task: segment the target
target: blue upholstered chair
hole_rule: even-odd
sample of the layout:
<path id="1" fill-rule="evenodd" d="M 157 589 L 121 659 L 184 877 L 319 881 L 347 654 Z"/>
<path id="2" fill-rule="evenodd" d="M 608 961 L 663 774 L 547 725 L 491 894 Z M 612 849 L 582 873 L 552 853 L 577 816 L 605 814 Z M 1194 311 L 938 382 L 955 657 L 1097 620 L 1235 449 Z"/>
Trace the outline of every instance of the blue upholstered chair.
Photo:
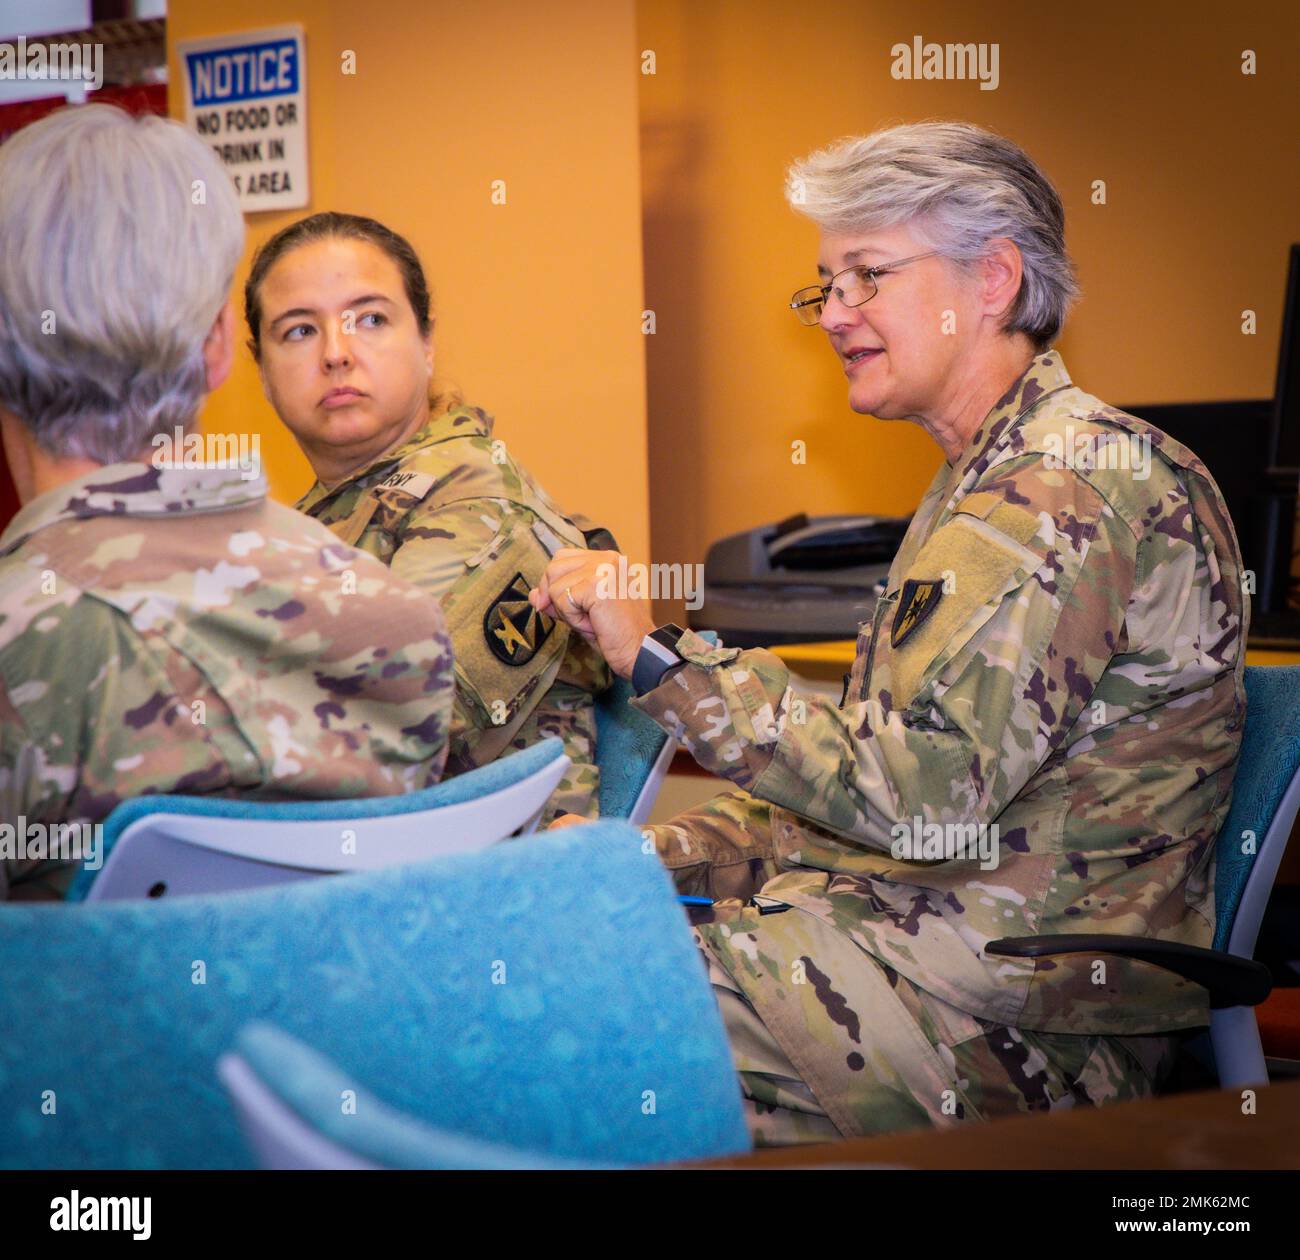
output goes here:
<path id="1" fill-rule="evenodd" d="M 328 1060 L 267 1023 L 251 1025 L 240 1033 L 236 1050 L 218 1060 L 218 1074 L 230 1095 L 247 1140 L 261 1167 L 274 1170 L 445 1169 L 597 1169 L 630 1165 L 548 1157 L 447 1132 L 391 1108 Z M 346 1109 L 339 1100 L 347 1098 L 352 1102 Z"/>
<path id="2" fill-rule="evenodd" d="M 597 762 L 600 772 L 600 816 L 624 819 L 638 826 L 647 821 L 666 777 L 677 747 L 677 741 L 669 736 L 652 720 L 628 703 L 635 693 L 629 681 L 617 679 L 596 701 L 597 737 Z M 716 631 L 697 631 L 708 642 L 717 643 Z"/>
<path id="3" fill-rule="evenodd" d="M 484 847 L 515 834 L 532 832 L 548 798 L 570 763 L 560 739 L 550 738 L 477 769 L 416 792 L 386 797 L 268 803 L 244 799 L 171 795 L 134 798 L 115 809 L 104 825 L 104 864 L 100 872 L 83 865 L 69 889 L 68 900 L 111 900 L 230 891 L 290 882 L 319 875 L 381 868 Z"/>
<path id="4" fill-rule="evenodd" d="M 627 1168 L 633 1166 L 612 1161 L 580 1160 L 541 1155 L 460 1136 L 428 1125 L 417 1118 L 400 1113 L 358 1086 L 355 1080 L 304 1045 L 267 1024 L 251 1025 L 240 1034 L 238 1052 L 223 1056 L 218 1065 L 219 1075 L 231 1094 L 248 1140 L 263 1168 L 279 1170 L 469 1169 L 474 1170 L 582 1170 Z M 856 1169 L 901 1170 L 906 1164 L 853 1161 Z M 344 1112 L 339 1099 L 351 1098 L 355 1104 Z M 825 1162 L 834 1168 L 839 1163 L 832 1154 Z"/>
<path id="5" fill-rule="evenodd" d="M 659 725 L 628 703 L 634 694 L 630 682 L 616 678 L 614 684 L 596 699 L 596 708 L 600 817 L 620 818 L 638 825 L 648 819 L 676 750 L 676 741 L 668 736 Z"/>
<path id="6" fill-rule="evenodd" d="M 1216 844 L 1215 904 L 1217 929 L 1211 950 L 1137 937 L 1101 935 L 1054 935 L 996 940 L 986 946 L 987 953 L 1021 957 L 1046 957 L 1067 952 L 1110 953 L 1162 966 L 1208 988 L 1211 1000 L 1209 1046 L 1192 1041 L 1189 1050 L 1211 1060 L 1221 1085 L 1228 1089 L 1269 1083 L 1254 1010 L 1269 994 L 1272 982 L 1268 968 L 1252 960 L 1263 915 L 1300 803 L 1300 665 L 1246 668 L 1247 716 L 1230 812 Z"/>
<path id="7" fill-rule="evenodd" d="M 667 871 L 623 822 L 599 822 L 420 864 L 241 892 L 148 901 L 0 904 L 0 1166 L 69 1168 L 240 1167 L 254 1163 L 215 1068 L 221 1055 L 258 1044 L 239 1037 L 247 1025 L 268 1022 L 326 1058 L 353 1088 L 462 1141 L 531 1152 L 536 1159 L 641 1164 L 709 1157 L 748 1149 L 739 1085 L 716 1003 Z"/>

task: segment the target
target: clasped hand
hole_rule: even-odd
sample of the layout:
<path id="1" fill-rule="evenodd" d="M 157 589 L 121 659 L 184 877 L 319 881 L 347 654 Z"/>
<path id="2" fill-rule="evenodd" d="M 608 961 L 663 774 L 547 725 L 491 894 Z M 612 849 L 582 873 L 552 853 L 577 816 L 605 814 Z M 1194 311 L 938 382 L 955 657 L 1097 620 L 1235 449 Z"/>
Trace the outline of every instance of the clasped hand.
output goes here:
<path id="1" fill-rule="evenodd" d="M 537 587 L 530 590 L 529 602 L 540 612 L 565 622 L 599 650 L 615 673 L 630 679 L 643 638 L 656 627 L 645 600 L 620 597 L 618 575 L 627 571 L 627 563 L 619 552 L 563 548 L 556 551 Z"/>

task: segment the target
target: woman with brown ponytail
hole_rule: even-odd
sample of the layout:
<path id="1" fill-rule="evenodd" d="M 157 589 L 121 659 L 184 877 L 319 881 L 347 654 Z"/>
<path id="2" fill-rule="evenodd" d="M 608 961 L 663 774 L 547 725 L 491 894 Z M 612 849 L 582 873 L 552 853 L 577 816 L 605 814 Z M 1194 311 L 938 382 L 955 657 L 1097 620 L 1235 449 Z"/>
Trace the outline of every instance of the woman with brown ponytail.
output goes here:
<path id="1" fill-rule="evenodd" d="M 553 734 L 562 738 L 573 764 L 546 806 L 542 824 L 565 812 L 595 818 L 598 806 L 593 697 L 612 681 L 602 657 L 564 624 L 538 613 L 527 600 L 555 549 L 587 546 L 584 530 L 558 508 L 492 434 L 493 418 L 455 393 L 433 391 L 433 323 L 427 282 L 419 259 L 406 239 L 372 219 L 322 212 L 290 225 L 268 241 L 255 257 L 244 295 L 250 342 L 267 397 L 297 440 L 318 478 L 297 507 L 441 600 L 453 641 L 457 691 L 446 774 L 462 772 Z"/>

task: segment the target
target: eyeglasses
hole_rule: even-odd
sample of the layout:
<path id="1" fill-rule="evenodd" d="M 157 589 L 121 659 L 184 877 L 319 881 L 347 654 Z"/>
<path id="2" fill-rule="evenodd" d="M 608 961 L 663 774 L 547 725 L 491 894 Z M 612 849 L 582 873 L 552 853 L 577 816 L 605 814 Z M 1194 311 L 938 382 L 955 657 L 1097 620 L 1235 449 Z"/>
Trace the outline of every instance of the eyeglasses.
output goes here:
<path id="1" fill-rule="evenodd" d="M 939 251 L 931 251 L 871 267 L 860 265 L 850 267 L 837 274 L 825 285 L 808 286 L 795 292 L 789 306 L 802 325 L 813 326 L 819 323 L 825 303 L 832 292 L 844 306 L 858 307 L 871 300 L 878 293 L 877 277 L 906 264 L 933 256 Z"/>

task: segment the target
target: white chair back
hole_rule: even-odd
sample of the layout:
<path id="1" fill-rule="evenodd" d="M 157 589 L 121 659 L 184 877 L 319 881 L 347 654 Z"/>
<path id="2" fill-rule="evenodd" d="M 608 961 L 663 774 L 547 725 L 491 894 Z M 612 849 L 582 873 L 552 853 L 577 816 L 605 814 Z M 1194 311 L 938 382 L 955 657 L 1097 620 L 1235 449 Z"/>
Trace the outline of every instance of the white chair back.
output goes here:
<path id="1" fill-rule="evenodd" d="M 245 890 L 317 876 L 408 864 L 450 854 L 471 852 L 534 829 L 545 803 L 571 762 L 563 753 L 524 778 L 490 795 L 418 812 L 362 818 L 292 821 L 161 813 L 137 819 L 118 837 L 85 900 L 121 900 Z"/>

